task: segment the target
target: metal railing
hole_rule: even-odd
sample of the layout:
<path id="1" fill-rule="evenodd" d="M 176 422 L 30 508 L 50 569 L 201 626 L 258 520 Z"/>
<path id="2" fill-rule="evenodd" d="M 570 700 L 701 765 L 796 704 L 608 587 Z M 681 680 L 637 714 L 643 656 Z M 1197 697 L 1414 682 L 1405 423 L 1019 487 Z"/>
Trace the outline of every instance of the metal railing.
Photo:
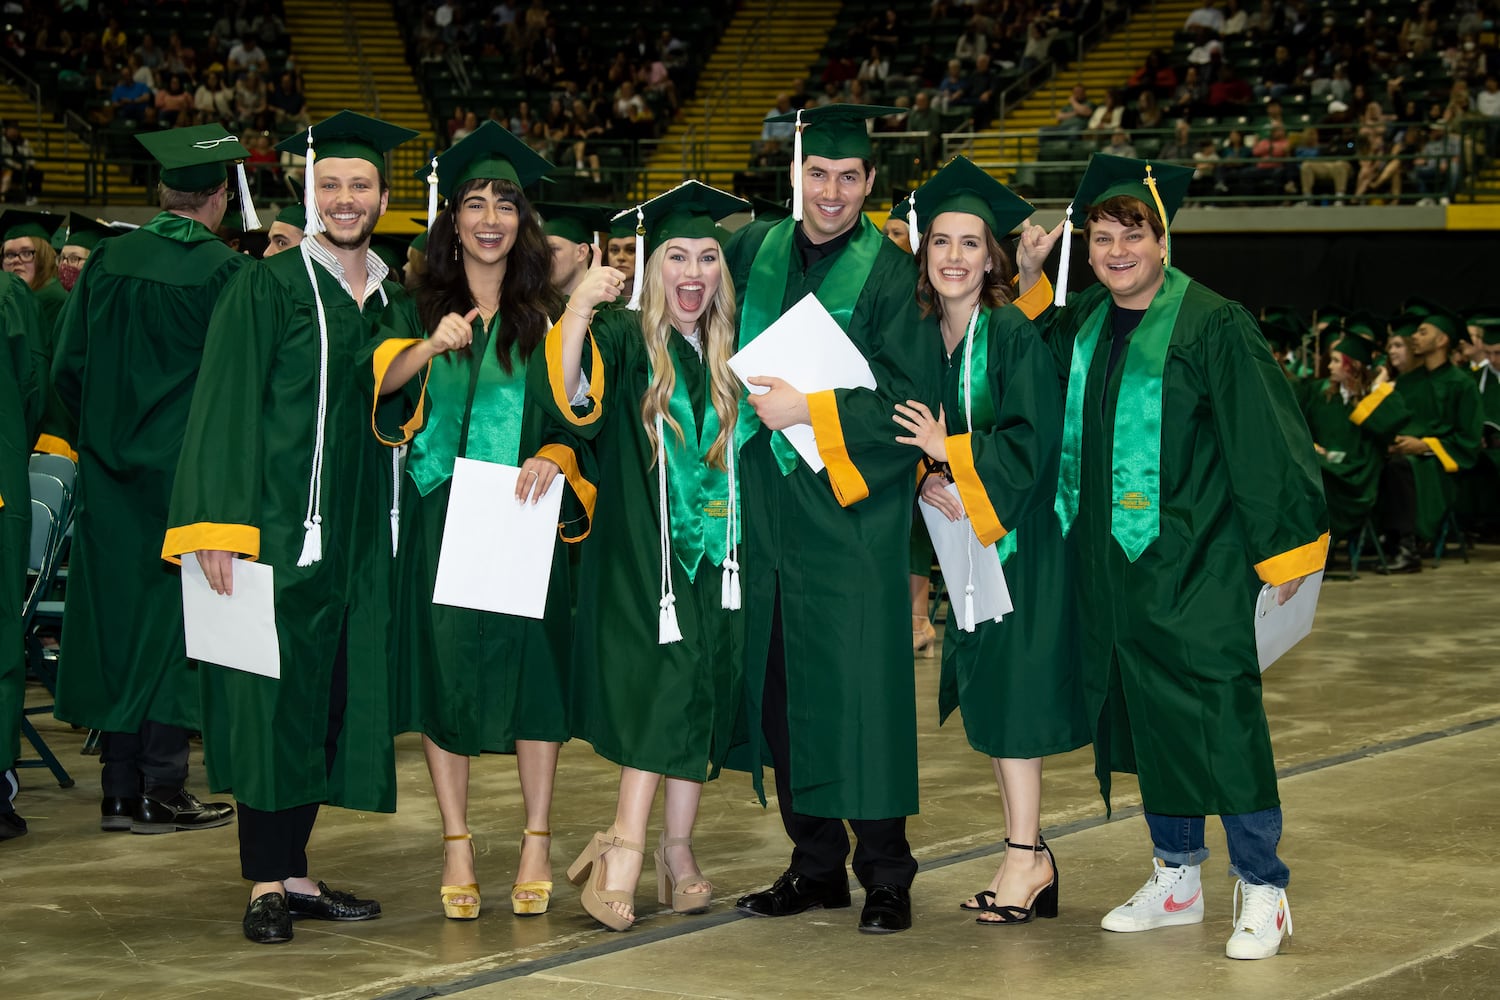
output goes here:
<path id="1" fill-rule="evenodd" d="M 4 75 L 8 81 L 24 94 L 35 109 L 35 124 L 34 137 L 40 138 L 45 145 L 47 138 L 43 129 L 43 91 L 39 83 L 11 61 L 0 58 L 0 74 Z"/>
<path id="2" fill-rule="evenodd" d="M 715 79 L 706 83 L 700 82 L 699 89 L 704 105 L 700 143 L 711 143 L 713 139 L 713 121 L 715 107 L 736 106 L 743 102 L 745 59 L 737 59 L 732 68 L 723 72 Z M 752 22 L 742 49 L 746 53 L 761 51 L 760 42 L 764 41 L 766 27 L 774 19 L 780 16 L 780 0 L 772 0 L 764 12 Z M 693 130 L 696 135 L 698 123 L 694 123 Z"/>

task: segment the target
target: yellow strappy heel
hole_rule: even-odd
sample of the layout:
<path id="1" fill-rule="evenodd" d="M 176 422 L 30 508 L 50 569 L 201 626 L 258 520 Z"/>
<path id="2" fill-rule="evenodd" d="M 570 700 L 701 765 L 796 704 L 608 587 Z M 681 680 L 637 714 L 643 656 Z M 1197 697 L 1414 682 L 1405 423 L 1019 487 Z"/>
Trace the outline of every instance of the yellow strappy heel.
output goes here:
<path id="1" fill-rule="evenodd" d="M 457 885 L 440 885 L 440 897 L 445 917 L 454 920 L 473 920 L 478 918 L 481 908 L 480 886 L 476 883 Z M 472 854 L 473 848 L 471 832 L 459 835 L 444 835 L 443 842 L 458 841 L 468 841 Z M 458 903 L 453 900 L 463 897 L 472 897 L 473 903 Z"/>
<path id="2" fill-rule="evenodd" d="M 511 892 L 511 901 L 514 916 L 532 916 L 545 914 L 549 906 L 554 883 L 550 880 L 531 880 L 514 883 Z M 551 837 L 551 831 L 536 831 L 524 828 L 521 846 L 524 850 L 525 837 Z M 519 893 L 532 893 L 534 898 L 521 898 Z"/>

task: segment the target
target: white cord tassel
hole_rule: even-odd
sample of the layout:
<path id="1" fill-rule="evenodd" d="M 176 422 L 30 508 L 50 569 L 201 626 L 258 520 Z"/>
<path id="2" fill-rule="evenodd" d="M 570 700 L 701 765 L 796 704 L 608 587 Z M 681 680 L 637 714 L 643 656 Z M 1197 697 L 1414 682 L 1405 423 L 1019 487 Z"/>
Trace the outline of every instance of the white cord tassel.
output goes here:
<path id="1" fill-rule="evenodd" d="M 428 189 L 427 210 L 427 226 L 430 231 L 436 220 L 438 209 L 438 160 L 435 155 L 431 160 L 429 174 L 427 178 Z"/>
<path id="2" fill-rule="evenodd" d="M 972 368 L 974 340 L 981 308 L 980 304 L 976 303 L 966 330 L 962 375 L 965 417 L 967 429 L 971 435 L 973 431 L 972 400 L 973 373 Z M 976 628 L 974 602 L 974 535 L 970 532 L 970 540 L 966 547 L 968 577 L 965 592 L 964 604 L 965 612 L 961 630 L 973 633 Z"/>
<path id="3" fill-rule="evenodd" d="M 918 225 L 918 219 L 916 203 L 916 190 L 909 195 L 907 218 L 909 234 L 909 241 L 914 255 L 920 250 L 920 235 Z"/>
<path id="4" fill-rule="evenodd" d="M 247 231 L 257 231 L 262 229 L 262 223 L 258 216 L 254 205 L 247 173 L 245 162 L 240 160 L 236 166 L 243 228 Z"/>
<path id="5" fill-rule="evenodd" d="M 315 171 L 315 153 L 312 127 L 310 125 L 307 132 L 307 146 L 304 176 L 304 208 L 306 217 L 304 230 L 305 236 L 312 236 L 325 230 L 317 209 Z"/>
<path id="6" fill-rule="evenodd" d="M 320 357 L 316 425 L 307 509 L 304 522 L 305 534 L 303 549 L 296 564 L 300 567 L 305 567 L 321 560 L 321 497 L 322 471 L 327 403 L 328 335 L 326 313 L 319 289 L 309 247 L 304 244 L 300 249 L 308 277 L 314 294 L 320 341 Z"/>
<path id="7" fill-rule="evenodd" d="M 392 503 L 389 514 L 390 518 L 392 556 L 397 554 L 399 541 L 401 478 L 402 462 L 408 450 L 406 444 L 392 450 L 392 468 L 393 478 Z"/>
<path id="8" fill-rule="evenodd" d="M 660 538 L 661 547 L 659 617 L 659 644 L 668 644 L 683 640 L 676 612 L 670 562 L 672 557 L 670 545 L 668 500 L 663 421 L 659 413 L 655 421 L 657 444 L 656 462 L 658 471 Z"/>
<path id="9" fill-rule="evenodd" d="M 732 426 L 728 436 L 726 452 L 728 497 L 727 504 L 726 556 L 723 566 L 721 589 L 721 607 L 726 610 L 739 610 L 741 606 L 740 568 L 738 560 L 736 525 L 737 507 L 734 434 Z"/>
<path id="10" fill-rule="evenodd" d="M 803 168 L 802 135 L 803 125 L 801 108 L 796 113 L 794 136 L 793 181 L 792 203 L 791 210 L 793 219 L 798 222 L 803 221 Z"/>
<path id="11" fill-rule="evenodd" d="M 1064 229 L 1062 235 L 1062 244 L 1058 274 L 1058 278 L 1055 289 L 1054 306 L 1061 308 L 1065 306 L 1067 294 L 1073 232 L 1073 225 L 1071 219 L 1073 205 L 1069 204 L 1065 213 Z"/>
<path id="12" fill-rule="evenodd" d="M 635 258 L 632 294 L 627 305 L 630 310 L 639 311 L 641 307 L 640 303 L 644 281 L 643 275 L 646 255 L 645 250 L 645 234 L 643 209 L 638 206 L 636 210 L 637 223 L 635 238 Z"/>

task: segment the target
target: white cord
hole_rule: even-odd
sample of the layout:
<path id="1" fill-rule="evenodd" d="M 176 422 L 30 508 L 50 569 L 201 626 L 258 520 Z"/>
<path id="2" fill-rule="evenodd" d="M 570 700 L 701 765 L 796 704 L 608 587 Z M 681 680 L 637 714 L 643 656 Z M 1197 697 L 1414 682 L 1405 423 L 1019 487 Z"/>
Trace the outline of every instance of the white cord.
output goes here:
<path id="1" fill-rule="evenodd" d="M 390 518 L 392 556 L 397 554 L 399 539 L 401 482 L 402 461 L 409 449 L 404 444 L 392 450 L 392 468 L 393 482 L 392 503 L 389 514 Z"/>
<path id="2" fill-rule="evenodd" d="M 628 310 L 639 311 L 641 307 L 641 298 L 644 282 L 643 276 L 645 261 L 644 216 L 642 207 L 638 206 L 636 210 L 637 223 L 635 231 L 635 258 L 632 295 L 627 304 Z"/>
<path id="3" fill-rule="evenodd" d="M 682 637 L 675 609 L 675 595 L 672 582 L 670 562 L 671 558 L 666 467 L 663 420 L 659 413 L 655 419 L 657 442 L 656 462 L 658 473 L 660 537 L 661 548 L 659 618 L 659 644 L 667 644 L 680 641 Z"/>
<path id="4" fill-rule="evenodd" d="M 1054 305 L 1059 308 L 1065 307 L 1066 301 L 1073 232 L 1072 215 L 1072 204 L 1066 208 L 1058 276 L 1054 299 Z"/>
<path id="5" fill-rule="evenodd" d="M 972 358 L 974 338 L 981 307 L 976 302 L 966 331 L 962 373 L 966 427 L 971 436 L 973 431 L 972 408 Z M 965 619 L 961 626 L 963 631 L 972 632 L 976 629 L 974 606 L 974 546 L 977 538 L 971 530 L 966 541 L 966 554 L 968 561 L 968 576 L 965 591 Z"/>
<path id="6" fill-rule="evenodd" d="M 314 148 L 313 130 L 310 125 L 307 131 L 307 146 L 304 176 L 304 208 L 306 217 L 304 225 L 305 236 L 312 236 L 325 230 L 317 209 L 316 194 L 315 167 L 316 154 Z"/>
<path id="7" fill-rule="evenodd" d="M 431 160 L 430 171 L 427 178 L 428 190 L 427 212 L 428 226 L 429 231 L 433 226 L 437 217 L 438 195 L 438 160 L 435 155 Z"/>
<path id="8" fill-rule="evenodd" d="M 322 471 L 327 402 L 328 334 L 326 313 L 319 289 L 309 246 L 304 242 L 300 250 L 314 296 L 320 339 L 320 354 L 316 430 L 309 486 L 309 496 L 304 523 L 305 533 L 303 548 L 297 566 L 304 567 L 321 560 L 321 499 Z"/>
<path id="9" fill-rule="evenodd" d="M 920 250 L 920 238 L 917 209 L 917 193 L 914 189 L 909 196 L 907 218 L 909 241 L 914 255 Z"/>
<path id="10" fill-rule="evenodd" d="M 244 161 L 238 161 L 237 166 L 237 176 L 243 227 L 248 231 L 257 231 L 263 228 L 255 208 Z"/>
<path id="11" fill-rule="evenodd" d="M 803 221 L 803 153 L 802 132 L 803 128 L 802 109 L 798 109 L 795 120 L 794 133 L 793 189 L 791 210 L 793 219 L 798 222 Z"/>
<path id="12" fill-rule="evenodd" d="M 734 433 L 731 429 L 726 446 L 728 498 L 727 503 L 726 553 L 723 569 L 721 591 L 721 608 L 728 610 L 739 610 L 741 606 L 741 591 L 736 532 L 737 500 Z"/>

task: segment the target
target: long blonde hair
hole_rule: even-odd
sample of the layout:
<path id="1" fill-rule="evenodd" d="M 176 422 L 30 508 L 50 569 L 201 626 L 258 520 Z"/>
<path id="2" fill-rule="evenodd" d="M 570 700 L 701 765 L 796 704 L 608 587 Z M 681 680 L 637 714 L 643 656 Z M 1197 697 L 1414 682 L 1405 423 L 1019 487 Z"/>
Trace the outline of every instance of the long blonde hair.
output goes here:
<path id="1" fill-rule="evenodd" d="M 699 321 L 705 360 L 709 378 L 709 399 L 718 417 L 720 430 L 706 457 L 713 468 L 726 469 L 726 456 L 733 440 L 741 385 L 727 365 L 736 348 L 736 299 L 732 280 L 724 263 L 721 245 L 717 265 L 721 273 L 718 289 Z M 645 264 L 641 300 L 641 327 L 651 369 L 651 379 L 641 403 L 641 416 L 654 453 L 660 445 L 656 432 L 657 415 L 676 433 L 679 442 L 686 441 L 682 428 L 669 412 L 668 404 L 675 387 L 676 375 L 670 352 L 671 319 L 666 307 L 666 293 L 660 276 L 669 240 L 652 253 Z"/>

